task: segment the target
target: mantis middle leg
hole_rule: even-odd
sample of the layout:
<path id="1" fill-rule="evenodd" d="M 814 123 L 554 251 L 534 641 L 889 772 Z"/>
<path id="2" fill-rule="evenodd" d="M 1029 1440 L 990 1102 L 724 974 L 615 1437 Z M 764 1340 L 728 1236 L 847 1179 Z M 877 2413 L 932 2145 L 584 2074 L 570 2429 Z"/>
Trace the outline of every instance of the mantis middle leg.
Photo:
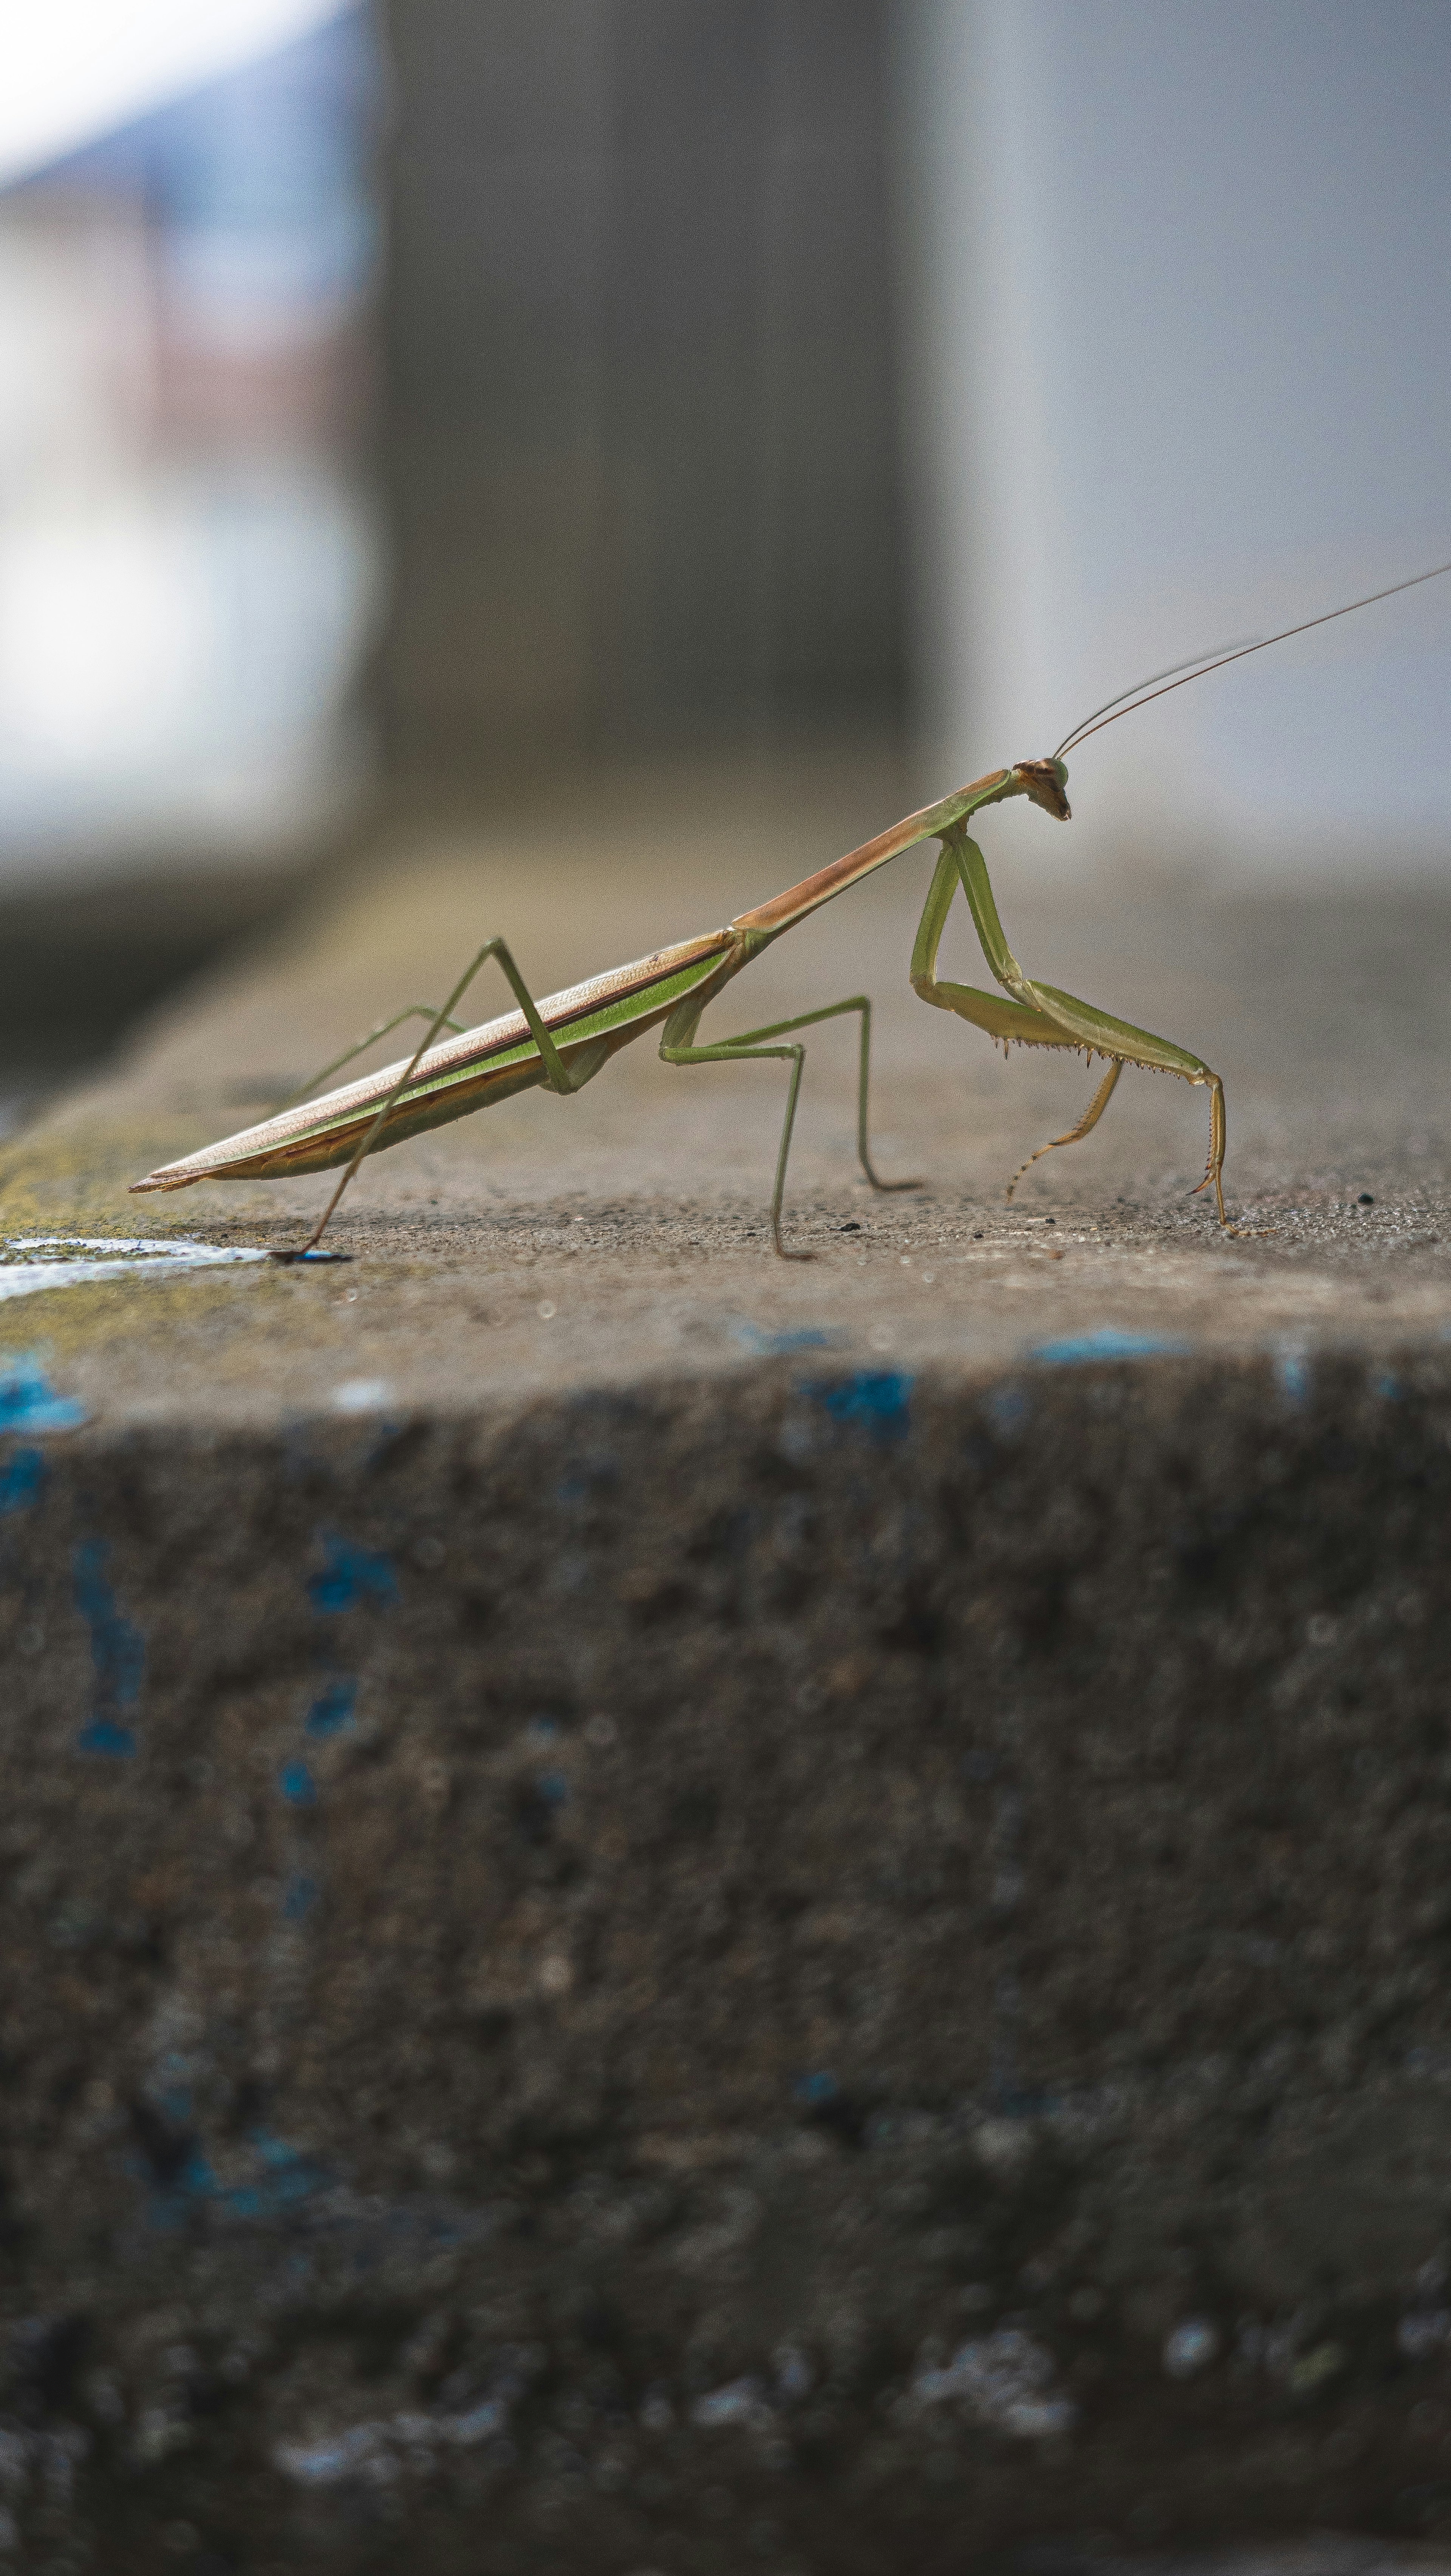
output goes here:
<path id="1" fill-rule="evenodd" d="M 706 1004 L 689 995 L 673 1013 L 664 1028 L 659 1052 L 662 1060 L 672 1064 L 743 1061 L 760 1058 L 788 1060 L 792 1065 L 771 1205 L 771 1221 L 774 1249 L 783 1259 L 810 1260 L 811 1252 L 788 1252 L 781 1237 L 781 1212 L 787 1166 L 805 1057 L 803 1045 L 776 1046 L 766 1042 L 855 1010 L 861 1015 L 858 1084 L 857 1148 L 864 1174 L 874 1190 L 891 1191 L 920 1187 L 919 1180 L 883 1181 L 873 1167 L 868 1146 L 868 1121 L 871 1003 L 863 994 L 702 1048 L 692 1042 Z"/>
<path id="2" fill-rule="evenodd" d="M 1077 1141 L 1097 1123 L 1124 1063 L 1170 1072 L 1210 1092 L 1211 1140 L 1205 1176 L 1198 1189 L 1213 1188 L 1220 1223 L 1228 1228 L 1221 1179 L 1227 1135 L 1222 1081 L 1202 1060 L 1169 1041 L 1121 1021 L 1070 994 L 1027 978 L 1009 947 L 1001 925 L 982 853 L 966 832 L 954 826 L 946 835 L 918 932 L 911 968 L 912 985 L 922 998 L 957 1013 L 1004 1042 L 1064 1047 L 1108 1058 L 1115 1069 L 1101 1087 L 1084 1119 L 1055 1144 Z M 959 882 L 966 895 L 985 958 L 1008 1000 L 937 979 L 934 969 L 942 932 Z"/>

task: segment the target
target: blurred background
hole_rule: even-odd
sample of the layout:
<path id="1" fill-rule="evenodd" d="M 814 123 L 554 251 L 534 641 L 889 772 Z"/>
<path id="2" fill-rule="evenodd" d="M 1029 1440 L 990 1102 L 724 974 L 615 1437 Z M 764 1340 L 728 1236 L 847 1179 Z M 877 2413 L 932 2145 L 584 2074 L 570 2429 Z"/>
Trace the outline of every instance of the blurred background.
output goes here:
<path id="1" fill-rule="evenodd" d="M 1192 0 L 923 0 L 900 13 L 900 240 L 916 713 L 949 772 L 1062 740 L 1073 721 L 1140 674 L 1285 625 L 1451 557 L 1451 8 L 1436 0 Z M 1198 867 L 1217 883 L 1444 868 L 1451 836 L 1443 757 L 1451 706 L 1451 578 L 1183 690 L 1086 746 L 1074 765 L 1074 833 L 1048 836 L 1045 866 Z"/>
<path id="2" fill-rule="evenodd" d="M 14 1112 L 194 966 L 412 819 L 546 801 L 560 774 L 881 750 L 883 779 L 915 805 L 997 762 L 1045 751 L 1090 707 L 1144 671 L 1292 620 L 1451 556 L 1451 5 L 1439 0 L 1211 0 L 619 0 L 210 0 L 205 14 L 172 0 L 52 0 L 12 35 L 0 124 L 0 1087 Z M 1180 693 L 1078 755 L 1073 834 L 1033 836 L 1031 865 L 1092 882 L 1194 870 L 1228 891 L 1278 876 L 1440 871 L 1450 846 L 1451 579 Z"/>

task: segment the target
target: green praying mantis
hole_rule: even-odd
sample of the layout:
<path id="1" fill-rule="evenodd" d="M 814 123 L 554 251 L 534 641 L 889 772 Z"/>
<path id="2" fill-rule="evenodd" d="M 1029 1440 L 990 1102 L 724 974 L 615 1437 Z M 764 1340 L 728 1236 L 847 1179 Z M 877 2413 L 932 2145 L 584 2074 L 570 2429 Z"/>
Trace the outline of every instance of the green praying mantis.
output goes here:
<path id="1" fill-rule="evenodd" d="M 877 1191 L 912 1189 L 917 1181 L 883 1181 L 869 1150 L 870 999 L 862 993 L 712 1044 L 695 1043 L 703 1013 L 763 950 L 840 894 L 926 839 L 941 847 L 912 952 L 909 978 L 919 998 L 982 1029 L 998 1044 L 1070 1049 L 1108 1067 L 1085 1113 L 1064 1135 L 1037 1149 L 1008 1185 L 1008 1195 L 1038 1155 L 1082 1140 L 1098 1124 L 1126 1064 L 1171 1073 L 1210 1093 L 1210 1144 L 1202 1190 L 1212 1187 L 1219 1223 L 1232 1232 L 1221 1186 L 1227 1134 L 1223 1082 L 1198 1055 L 1026 975 L 1005 938 L 982 852 L 966 827 L 981 810 L 1022 795 L 1058 821 L 1070 820 L 1065 754 L 1106 725 L 1226 664 L 1451 571 L 1449 562 L 1273 635 L 1158 672 L 1106 702 L 1072 729 L 1052 755 L 991 771 L 733 921 L 538 1001 L 532 995 L 504 937 L 485 940 L 442 1007 L 410 1004 L 324 1068 L 290 1104 L 268 1120 L 151 1172 L 131 1186 L 137 1192 L 177 1190 L 204 1180 L 273 1179 L 345 1167 L 319 1221 L 304 1243 L 272 1256 L 287 1263 L 316 1256 L 325 1231 L 362 1161 L 377 1150 L 539 1086 L 566 1100 L 583 1088 L 619 1050 L 662 1022 L 660 1057 L 678 1067 L 777 1059 L 791 1066 L 771 1204 L 772 1244 L 782 1259 L 810 1259 L 782 1239 L 782 1205 L 806 1050 L 798 1033 L 836 1017 L 858 1014 L 857 1152 L 866 1178 Z M 944 927 L 961 887 L 997 993 L 940 979 L 935 970 Z M 316 1097 L 317 1086 L 411 1017 L 429 1024 L 413 1056 Z M 478 1027 L 463 1028 L 453 1014 L 486 962 L 497 961 L 519 1008 Z"/>

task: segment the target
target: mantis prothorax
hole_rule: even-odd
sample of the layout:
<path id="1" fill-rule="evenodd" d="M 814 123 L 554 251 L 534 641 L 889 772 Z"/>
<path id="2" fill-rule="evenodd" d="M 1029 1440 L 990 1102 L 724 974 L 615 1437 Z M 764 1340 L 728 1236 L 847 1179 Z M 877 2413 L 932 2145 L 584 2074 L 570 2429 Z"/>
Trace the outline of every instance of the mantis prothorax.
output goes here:
<path id="1" fill-rule="evenodd" d="M 660 1056 L 672 1065 L 726 1064 L 773 1057 L 791 1066 L 771 1204 L 773 1247 L 782 1258 L 807 1259 L 782 1243 L 781 1210 L 805 1052 L 797 1032 L 844 1014 L 860 1015 L 857 1148 L 864 1174 L 876 1190 L 911 1189 L 916 1181 L 882 1181 L 872 1166 L 868 1138 L 871 1003 L 863 993 L 709 1045 L 695 1043 L 703 1012 L 761 951 L 833 898 L 926 839 L 941 845 L 912 954 L 909 978 L 920 999 L 960 1016 L 1001 1043 L 1069 1049 L 1106 1060 L 1108 1070 L 1078 1124 L 1037 1153 L 1080 1141 L 1098 1123 L 1126 1064 L 1173 1073 L 1210 1094 L 1210 1151 L 1201 1190 L 1212 1187 L 1219 1221 L 1228 1228 L 1222 1185 L 1227 1123 L 1221 1079 L 1197 1055 L 1024 974 L 1004 935 L 982 852 L 966 830 L 970 818 L 990 806 L 1024 795 L 1056 820 L 1070 820 L 1065 752 L 1125 714 L 1230 662 L 1451 570 L 1446 563 L 1279 633 L 1156 674 L 1095 710 L 1068 734 L 1053 755 L 989 772 L 732 922 L 536 1001 L 503 937 L 485 940 L 443 1005 L 411 1004 L 322 1070 L 308 1091 L 410 1017 L 428 1022 L 413 1056 L 318 1097 L 301 1099 L 259 1124 L 156 1170 L 131 1186 L 137 1192 L 177 1190 L 203 1180 L 273 1179 L 343 1167 L 341 1178 L 308 1240 L 274 1258 L 295 1261 L 315 1251 L 349 1183 L 366 1155 L 537 1086 L 571 1098 L 624 1046 L 663 1021 Z M 959 886 L 964 893 L 987 964 L 1000 990 L 993 994 L 937 978 L 936 965 L 942 933 Z M 496 959 L 520 1007 L 480 1026 L 463 1029 L 452 1015 L 488 960 Z"/>

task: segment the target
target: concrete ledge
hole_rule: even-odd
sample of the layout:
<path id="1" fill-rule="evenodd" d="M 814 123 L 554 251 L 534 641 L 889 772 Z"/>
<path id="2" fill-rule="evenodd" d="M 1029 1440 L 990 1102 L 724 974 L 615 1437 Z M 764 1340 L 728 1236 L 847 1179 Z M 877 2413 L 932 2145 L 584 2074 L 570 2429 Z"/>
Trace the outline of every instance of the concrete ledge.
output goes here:
<path id="1" fill-rule="evenodd" d="M 882 1011 L 880 1130 L 886 1153 L 936 1176 L 921 1198 L 873 1201 L 849 1180 L 850 1103 L 821 1079 L 792 1222 L 819 1260 L 788 1272 L 762 1249 L 777 1088 L 681 1087 L 642 1057 L 559 1116 L 526 1101 L 370 1170 L 330 1269 L 103 1278 L 16 1302 L 0 1385 L 0 1610 L 6 2363 L 0 2471 L 23 2545 L 129 2576 L 167 2549 L 200 2567 L 485 2570 L 947 2570 L 1030 2542 L 1076 2555 L 1339 2526 L 1421 2535 L 1451 2529 L 1451 2189 L 1446 1574 L 1451 1525 L 1451 1198 L 1421 1093 L 1439 1008 L 1443 912 L 1420 897 L 1368 924 L 1322 904 L 1198 922 L 1228 979 L 1208 1004 L 1183 963 L 1184 907 L 1141 903 L 1132 927 L 1163 1008 L 1113 982 L 1117 914 L 1016 906 L 1008 926 L 1035 966 L 1197 1043 L 1229 1073 L 1247 1235 L 1226 1241 L 1185 1193 L 1200 1143 L 1188 1094 L 1145 1085 L 1117 1127 L 1004 1210 L 1000 1174 L 1057 1124 L 1079 1073 L 972 1057 L 931 1013 Z M 229 1123 L 224 1100 L 284 1085 L 283 1039 L 304 1019 L 320 1056 L 479 933 L 476 876 L 433 853 L 172 1017 L 110 1086 L 75 1099 L 10 1157 L 10 1233 L 285 1241 L 317 1185 L 132 1211 L 120 1182 Z M 572 970 L 636 948 L 683 842 L 698 927 L 754 894 L 667 810 L 629 862 L 597 826 L 603 876 L 551 877 L 538 847 L 493 852 L 500 919 Z M 857 943 L 807 954 L 797 1007 L 876 981 L 888 917 L 867 915 Z M 1405 1039 L 1337 1055 L 1372 966 Z"/>
<path id="2" fill-rule="evenodd" d="M 269 2549 L 382 2547 L 400 2496 L 474 2550 L 485 2497 L 494 2566 L 525 2566 L 545 2533 L 571 2566 L 626 2567 L 665 2519 L 715 2562 L 753 2522 L 829 2566 L 958 2565 L 966 2511 L 976 2547 L 1097 2532 L 1139 2539 L 1437 2517 L 1448 2195 L 1446 1553 L 1451 1534 L 1451 1365 L 1408 1358 L 1396 1375 L 1328 1364 L 1308 1378 L 1169 1360 L 1023 1369 L 1004 1381 L 764 1365 L 736 1386 L 728 1420 L 691 1384 L 468 1421 L 299 1425 L 286 1440 L 71 1437 L 4 1527 L 8 2258 L 44 2336 L 14 2344 L 16 2381 L 95 2434 L 108 2514 L 144 2534 L 159 2513 Z"/>

